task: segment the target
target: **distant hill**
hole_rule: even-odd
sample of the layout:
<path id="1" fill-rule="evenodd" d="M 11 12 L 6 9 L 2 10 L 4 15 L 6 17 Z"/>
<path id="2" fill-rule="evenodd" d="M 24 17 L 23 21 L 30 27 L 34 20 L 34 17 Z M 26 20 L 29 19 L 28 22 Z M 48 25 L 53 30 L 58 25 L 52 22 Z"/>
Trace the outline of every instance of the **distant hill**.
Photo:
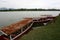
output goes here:
<path id="1" fill-rule="evenodd" d="M 9 10 L 6 8 L 0 8 L 0 10 Z"/>

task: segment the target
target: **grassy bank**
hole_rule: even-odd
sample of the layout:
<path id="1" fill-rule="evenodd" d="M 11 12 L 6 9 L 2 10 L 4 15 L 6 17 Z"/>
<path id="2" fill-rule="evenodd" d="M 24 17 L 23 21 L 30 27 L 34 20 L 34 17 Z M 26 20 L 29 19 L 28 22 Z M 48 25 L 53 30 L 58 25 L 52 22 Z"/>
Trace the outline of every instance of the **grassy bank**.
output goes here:
<path id="1" fill-rule="evenodd" d="M 26 34 L 19 39 L 20 40 L 60 40 L 60 16 L 58 17 L 57 18 L 56 22 L 52 24 L 48 24 L 47 26 L 41 26 L 38 28 L 32 30 L 27 34 Z"/>

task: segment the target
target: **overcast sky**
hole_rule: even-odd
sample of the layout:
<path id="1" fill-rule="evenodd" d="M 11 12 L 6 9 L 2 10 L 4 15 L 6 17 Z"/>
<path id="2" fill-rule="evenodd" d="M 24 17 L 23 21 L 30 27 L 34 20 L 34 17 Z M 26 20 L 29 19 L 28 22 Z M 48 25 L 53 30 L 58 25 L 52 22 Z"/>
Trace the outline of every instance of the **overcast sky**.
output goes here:
<path id="1" fill-rule="evenodd" d="M 0 0 L 0 8 L 4 7 L 9 8 L 60 8 L 60 0 Z"/>

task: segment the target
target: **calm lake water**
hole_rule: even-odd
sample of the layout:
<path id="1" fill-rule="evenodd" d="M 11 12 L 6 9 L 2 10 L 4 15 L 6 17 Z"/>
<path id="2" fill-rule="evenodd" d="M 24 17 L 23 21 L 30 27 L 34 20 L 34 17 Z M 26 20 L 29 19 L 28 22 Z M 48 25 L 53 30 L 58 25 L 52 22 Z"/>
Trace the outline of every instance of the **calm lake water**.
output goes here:
<path id="1" fill-rule="evenodd" d="M 6 26 L 18 21 L 19 21 L 26 17 L 40 17 L 40 15 L 49 14 L 55 16 L 57 16 L 60 12 L 60 11 L 16 11 L 12 12 L 0 12 L 0 27 Z"/>

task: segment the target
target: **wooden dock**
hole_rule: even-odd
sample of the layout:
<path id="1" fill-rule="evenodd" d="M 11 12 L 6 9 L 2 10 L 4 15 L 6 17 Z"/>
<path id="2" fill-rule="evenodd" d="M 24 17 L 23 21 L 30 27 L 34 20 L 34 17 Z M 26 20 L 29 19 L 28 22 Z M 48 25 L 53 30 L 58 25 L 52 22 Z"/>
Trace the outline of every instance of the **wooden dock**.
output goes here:
<path id="1" fill-rule="evenodd" d="M 48 22 L 52 21 L 57 17 L 48 16 L 47 17 L 43 17 L 31 18 L 24 18 L 23 20 L 16 23 L 10 25 L 2 28 L 0 31 L 1 33 L 2 31 L 3 35 L 7 36 L 9 39 L 10 40 L 14 40 L 15 39 L 27 31 L 32 27 L 33 23 L 38 22 L 45 24 Z"/>

